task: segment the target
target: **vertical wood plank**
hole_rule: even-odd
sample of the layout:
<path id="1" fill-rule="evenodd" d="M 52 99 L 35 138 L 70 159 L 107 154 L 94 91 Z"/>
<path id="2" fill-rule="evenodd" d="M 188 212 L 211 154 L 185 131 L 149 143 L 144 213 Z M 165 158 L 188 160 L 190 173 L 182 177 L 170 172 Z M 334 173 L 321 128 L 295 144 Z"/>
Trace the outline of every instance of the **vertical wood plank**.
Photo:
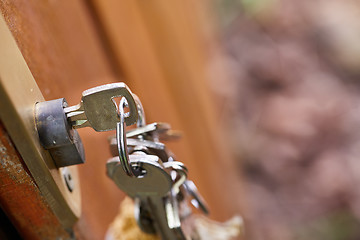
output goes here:
<path id="1" fill-rule="evenodd" d="M 29 172 L 13 144 L 2 123 L 0 121 L 0 204 L 4 211 L 18 230 L 20 235 L 25 239 L 30 239 L 39 240 L 46 239 L 69 238 L 68 234 L 63 228 L 56 217 L 51 210 L 45 199 L 40 192 Z"/>
<path id="2" fill-rule="evenodd" d="M 20 0 L 16 1 L 0 0 L 0 9 L 26 61 L 44 96 L 48 100 L 64 97 L 68 100 L 69 104 L 77 104 L 80 100 L 82 91 L 95 86 L 120 80 L 108 59 L 102 42 L 97 30 L 90 11 L 85 3 L 81 1 L 50 1 Z M 105 174 L 105 164 L 110 155 L 107 139 L 109 133 L 98 133 L 91 129 L 81 129 L 80 133 L 85 149 L 86 163 L 78 168 L 81 185 L 82 205 L 82 214 L 76 227 L 79 239 L 103 239 L 108 226 L 116 214 L 121 199 L 123 195 Z M 35 218 L 41 218 L 46 217 L 41 215 Z"/>
<path id="3" fill-rule="evenodd" d="M 180 142 L 170 145 L 180 160 L 186 163 L 190 170 L 190 178 L 195 179 L 201 191 L 208 201 L 216 219 L 224 219 L 240 211 L 241 193 L 242 189 L 241 180 L 235 163 L 229 153 L 218 125 L 220 117 L 214 100 L 208 87 L 209 61 L 211 54 L 211 47 L 215 45 L 213 30 L 207 22 L 209 6 L 210 2 L 204 1 L 108 1 L 92 0 L 98 15 L 108 36 L 109 42 L 129 84 L 142 100 L 149 120 L 170 122 L 174 128 L 184 131 L 184 137 Z"/>
<path id="4" fill-rule="evenodd" d="M 185 162 L 190 170 L 190 178 L 194 179 L 204 196 L 209 202 L 215 217 L 223 220 L 238 211 L 241 198 L 241 179 L 237 177 L 236 166 L 229 155 L 218 126 L 219 115 L 212 102 L 216 102 L 207 87 L 208 69 L 208 61 L 211 56 L 211 48 L 215 43 L 207 9 L 210 2 L 202 1 L 138 1 L 92 0 L 91 3 L 83 1 L 48 1 L 22 0 L 16 1 L 0 0 L 0 9 L 46 99 L 65 97 L 70 104 L 77 104 L 82 90 L 98 85 L 119 80 L 119 73 L 123 73 L 127 83 L 131 88 L 143 101 L 148 121 L 165 121 L 172 124 L 173 128 L 182 130 L 185 134 L 180 142 L 170 143 L 170 147 L 177 155 L 179 160 Z M 105 162 L 109 156 L 107 140 L 108 133 L 99 134 L 90 129 L 81 129 L 80 133 L 86 150 L 87 163 L 79 168 L 82 185 L 82 198 L 83 214 L 77 226 L 79 239 L 102 239 L 108 224 L 116 213 L 119 202 L 123 195 L 105 175 Z M 102 32 L 107 36 L 98 36 Z"/>

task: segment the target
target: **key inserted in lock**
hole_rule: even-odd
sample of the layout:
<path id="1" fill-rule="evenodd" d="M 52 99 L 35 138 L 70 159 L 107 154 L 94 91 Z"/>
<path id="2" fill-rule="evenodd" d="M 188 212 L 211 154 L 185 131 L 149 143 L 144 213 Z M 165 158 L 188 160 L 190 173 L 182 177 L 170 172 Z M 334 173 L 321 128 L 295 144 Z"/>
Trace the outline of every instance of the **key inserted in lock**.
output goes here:
<path id="1" fill-rule="evenodd" d="M 42 146 L 49 151 L 57 167 L 63 167 L 77 164 L 84 163 L 85 159 L 83 146 L 78 132 L 72 128 L 68 121 L 64 111 L 64 107 L 67 107 L 66 99 L 62 98 L 54 100 L 42 102 L 36 104 L 36 124 Z"/>
<path id="2" fill-rule="evenodd" d="M 79 135 L 75 128 L 90 127 L 97 131 L 105 131 L 114 130 L 119 119 L 120 121 L 117 107 L 113 101 L 113 98 L 122 97 L 126 99 L 129 109 L 129 113 L 125 120 L 128 125 L 134 124 L 138 117 L 137 107 L 135 101 L 131 92 L 124 83 L 113 83 L 92 88 L 83 92 L 81 102 L 77 105 L 68 107 L 66 100 L 63 98 L 55 100 L 36 103 L 35 112 L 36 125 L 42 146 L 49 151 L 57 167 L 63 167 L 77 164 L 84 163 L 85 159 L 83 146 Z"/>

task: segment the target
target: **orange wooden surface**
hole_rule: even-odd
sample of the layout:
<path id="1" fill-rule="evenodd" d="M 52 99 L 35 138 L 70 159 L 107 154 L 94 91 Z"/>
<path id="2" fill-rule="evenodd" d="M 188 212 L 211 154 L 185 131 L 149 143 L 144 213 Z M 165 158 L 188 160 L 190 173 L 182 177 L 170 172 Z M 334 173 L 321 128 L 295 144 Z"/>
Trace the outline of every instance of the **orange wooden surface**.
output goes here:
<path id="1" fill-rule="evenodd" d="M 47 100 L 65 97 L 70 104 L 77 104 L 80 100 L 82 91 L 95 86 L 119 80 L 115 75 L 108 60 L 89 11 L 86 5 L 79 1 L 34 1 L 22 0 L 20 1 L 0 1 L 0 9 L 30 69 L 44 96 Z M 109 224 L 116 214 L 121 199 L 123 195 L 105 175 L 105 164 L 110 155 L 107 140 L 108 133 L 98 133 L 91 129 L 80 129 L 80 134 L 85 148 L 86 164 L 79 166 L 82 196 L 82 215 L 77 225 L 77 233 L 81 239 L 102 239 Z"/>
<path id="2" fill-rule="evenodd" d="M 69 238 L 68 234 L 63 228 L 56 217 L 51 210 L 44 197 L 43 197 L 14 146 L 2 123 L 0 121 L 0 205 L 24 239 L 32 239 L 36 240 L 47 239 L 55 239 L 59 237 Z"/>
<path id="3" fill-rule="evenodd" d="M 125 81 L 143 102 L 148 122 L 157 121 L 169 122 L 174 128 L 183 131 L 184 137 L 176 143 L 169 143 L 170 148 L 189 168 L 190 176 L 195 182 L 210 205 L 213 217 L 223 220 L 240 211 L 241 187 L 237 168 L 227 150 L 226 144 L 218 127 L 220 118 L 215 100 L 208 88 L 208 61 L 211 56 L 211 49 L 215 42 L 208 13 L 209 1 L 137 1 L 93 0 L 89 2 L 81 1 L 46 1 L 24 0 L 13 1 L 3 0 L 0 4 L 0 9 L 5 18 L 34 77 L 46 100 L 64 97 L 72 104 L 78 104 L 82 91 L 94 86 L 117 81 Z M 106 138 L 111 133 L 97 133 L 91 129 L 79 129 L 85 147 L 86 163 L 79 167 L 82 192 L 82 201 L 83 213 L 76 227 L 77 236 L 81 239 L 102 239 L 109 224 L 115 215 L 123 195 L 105 175 L 105 164 L 110 155 Z"/>
<path id="4" fill-rule="evenodd" d="M 170 145 L 180 161 L 184 161 L 190 170 L 190 178 L 194 179 L 203 194 L 209 203 L 214 217 L 223 220 L 240 211 L 241 189 L 241 182 L 238 169 L 229 153 L 219 127 L 221 116 L 209 89 L 209 59 L 212 53 L 212 48 L 216 43 L 211 26 L 210 11 L 210 3 L 206 1 L 121 1 L 111 0 L 107 1 L 93 0 L 94 8 L 97 12 L 99 20 L 102 24 L 114 54 L 124 75 L 133 91 L 137 93 L 142 100 L 149 121 L 165 121 L 171 123 L 174 128 L 183 131 L 185 137 L 180 141 Z"/>

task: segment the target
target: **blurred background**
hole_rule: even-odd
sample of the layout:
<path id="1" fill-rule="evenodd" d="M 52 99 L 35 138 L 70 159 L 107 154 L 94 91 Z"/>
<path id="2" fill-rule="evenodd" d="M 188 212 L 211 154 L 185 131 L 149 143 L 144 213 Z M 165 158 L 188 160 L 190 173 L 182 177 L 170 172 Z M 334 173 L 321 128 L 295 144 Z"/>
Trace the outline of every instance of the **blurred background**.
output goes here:
<path id="1" fill-rule="evenodd" d="M 190 175 L 209 204 L 212 219 L 223 221 L 240 214 L 245 220 L 244 240 L 320 240 L 360 240 L 360 133 L 357 129 L 360 124 L 359 104 L 360 96 L 360 2 L 353 0 L 315 0 L 311 1 L 281 0 L 177 0 L 173 1 L 149 0 L 118 1 L 114 0 L 69 1 L 1 0 L 0 10 L 46 100 L 65 97 L 70 105 L 78 104 L 83 90 L 106 83 L 124 81 L 140 98 L 144 106 L 148 124 L 155 121 L 168 122 L 173 128 L 184 132 L 181 141 L 169 143 L 169 147 L 188 168 Z M 112 133 L 96 133 L 91 129 L 80 129 L 87 157 L 87 163 L 79 167 L 82 197 L 82 214 L 76 226 L 78 239 L 103 239 L 109 225 L 116 215 L 124 195 L 105 175 L 105 161 L 111 157 L 107 140 Z"/>
<path id="2" fill-rule="evenodd" d="M 245 186 L 244 197 L 249 207 L 243 215 L 247 220 L 246 239 L 349 239 L 360 239 L 360 198 L 359 185 L 360 175 L 359 148 L 360 140 L 358 128 L 360 121 L 359 104 L 360 48 L 360 5 L 358 1 L 346 0 L 287 1 L 277 0 L 224 0 L 215 2 L 221 30 L 221 42 L 224 49 L 222 60 L 230 76 L 228 82 L 218 78 L 211 80 L 213 90 L 222 100 L 223 119 L 226 123 L 224 128 L 228 135 L 228 143 L 241 167 Z"/>

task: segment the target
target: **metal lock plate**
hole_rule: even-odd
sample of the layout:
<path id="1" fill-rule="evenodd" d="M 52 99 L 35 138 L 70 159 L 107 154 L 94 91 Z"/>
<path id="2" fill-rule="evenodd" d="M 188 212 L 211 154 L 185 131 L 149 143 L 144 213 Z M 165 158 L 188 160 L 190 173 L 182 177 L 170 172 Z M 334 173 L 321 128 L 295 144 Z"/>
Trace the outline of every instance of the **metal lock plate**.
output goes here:
<path id="1" fill-rule="evenodd" d="M 1 38 L 0 51 L 1 56 L 0 61 L 0 118 L 36 183 L 50 207 L 65 228 L 70 230 L 80 215 L 81 210 L 80 187 L 78 180 L 76 166 L 67 167 L 67 174 L 71 174 L 72 184 L 72 191 L 70 191 L 66 183 L 63 172 L 56 167 L 50 154 L 40 144 L 38 133 L 35 127 L 35 120 L 34 115 L 35 103 L 45 101 L 37 85 L 2 16 L 0 16 L 0 34 Z"/>

